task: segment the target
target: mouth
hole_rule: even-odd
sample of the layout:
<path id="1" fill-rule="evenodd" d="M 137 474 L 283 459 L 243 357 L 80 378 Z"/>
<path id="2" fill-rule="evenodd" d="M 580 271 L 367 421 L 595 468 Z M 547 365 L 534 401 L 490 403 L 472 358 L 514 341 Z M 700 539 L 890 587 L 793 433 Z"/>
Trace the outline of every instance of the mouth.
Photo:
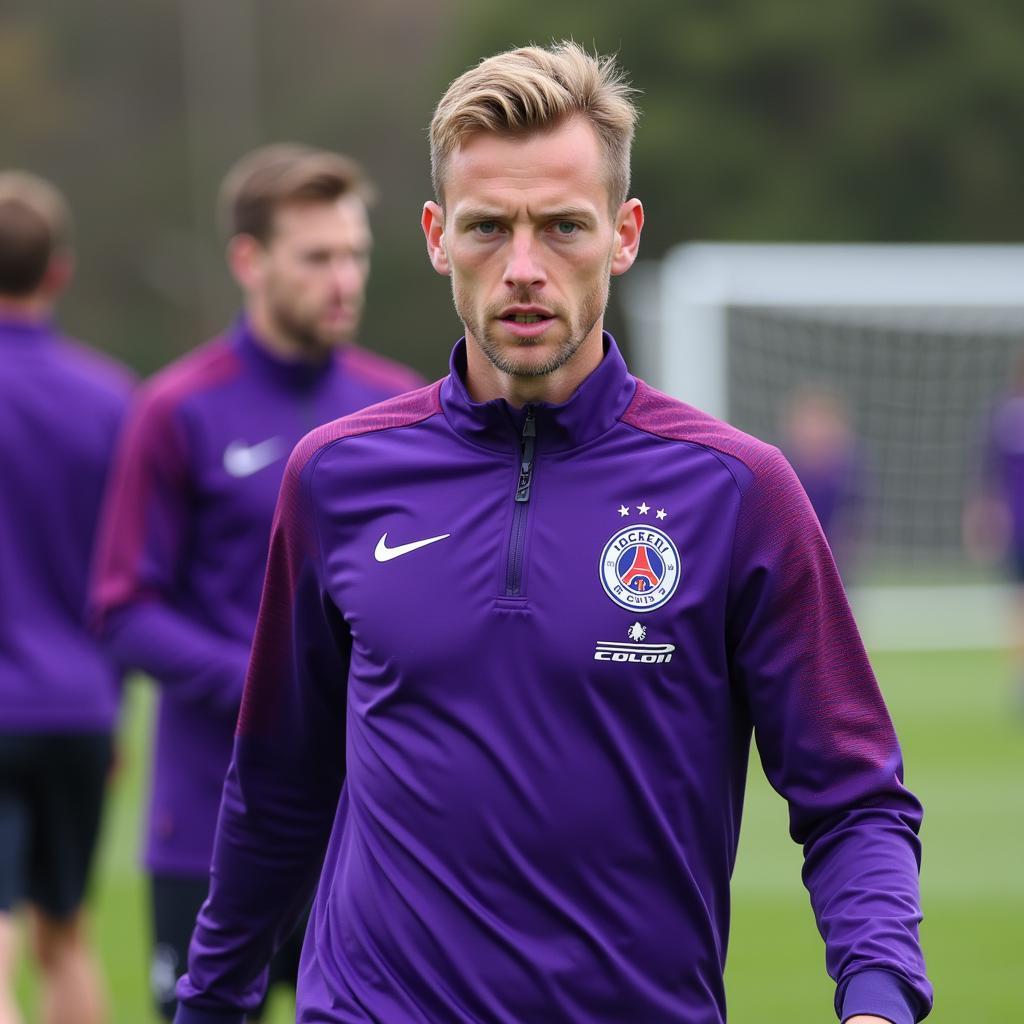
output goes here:
<path id="1" fill-rule="evenodd" d="M 552 318 L 541 314 L 508 314 L 500 318 L 505 321 L 520 324 L 532 324 L 541 322 Z"/>
<path id="2" fill-rule="evenodd" d="M 526 340 L 538 338 L 543 334 L 554 321 L 554 316 L 545 310 L 508 310 L 499 317 L 499 321 L 508 332 L 519 339 Z"/>
<path id="3" fill-rule="evenodd" d="M 543 307 L 531 306 L 513 306 L 505 309 L 498 318 L 505 328 L 518 337 L 527 338 L 537 337 L 545 331 L 555 318 L 551 312 Z"/>

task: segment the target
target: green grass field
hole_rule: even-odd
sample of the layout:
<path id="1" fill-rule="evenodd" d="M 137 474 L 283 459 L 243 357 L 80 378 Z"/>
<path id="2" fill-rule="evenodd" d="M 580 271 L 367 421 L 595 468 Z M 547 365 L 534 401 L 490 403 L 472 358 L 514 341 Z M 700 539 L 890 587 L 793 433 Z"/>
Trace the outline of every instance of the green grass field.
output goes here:
<path id="1" fill-rule="evenodd" d="M 996 1024 L 1024 1020 L 1020 957 L 1024 946 L 1024 720 L 1012 712 L 1005 657 L 995 652 L 878 654 L 873 661 L 903 743 L 908 783 L 925 802 L 923 885 L 925 949 L 937 995 L 934 1024 Z M 752 768 L 739 859 L 734 882 L 734 915 L 728 974 L 730 1024 L 821 1024 L 832 1019 L 832 986 L 824 971 L 822 946 L 799 878 L 800 850 L 788 839 L 785 804 L 767 787 L 755 758 Z M 145 1024 L 151 1020 L 146 987 L 148 937 L 142 881 L 137 866 L 140 796 L 144 787 L 149 701 L 143 686 L 134 686 L 126 710 L 123 762 L 108 815 L 96 888 L 95 932 L 111 994 L 114 1024 Z M 276 1000 L 267 1024 L 283 1024 L 292 1019 L 287 999 Z"/>
<path id="2" fill-rule="evenodd" d="M 922 897 L 925 916 L 922 938 L 936 997 L 934 1024 L 1000 1024 L 1024 1020 L 1024 997 L 1021 986 L 1021 952 L 1024 948 L 1024 718 L 1013 710 L 1005 656 L 996 652 L 878 654 L 872 659 L 903 745 L 907 783 L 924 802 Z M 731 1024 L 810 1024 L 829 1020 L 833 986 L 824 971 L 823 950 L 799 877 L 800 851 L 786 835 L 786 808 L 753 765 L 740 852 L 734 880 L 734 921 L 727 976 Z"/>

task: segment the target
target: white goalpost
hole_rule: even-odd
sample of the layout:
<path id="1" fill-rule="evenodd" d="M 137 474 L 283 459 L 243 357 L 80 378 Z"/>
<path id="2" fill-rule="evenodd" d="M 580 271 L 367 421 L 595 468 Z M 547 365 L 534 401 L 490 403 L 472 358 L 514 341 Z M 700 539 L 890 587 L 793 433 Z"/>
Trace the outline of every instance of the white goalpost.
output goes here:
<path id="1" fill-rule="evenodd" d="M 967 564 L 959 542 L 963 503 L 975 479 L 985 416 L 1007 384 L 1012 363 L 1024 350 L 1024 246 L 727 244 L 698 243 L 679 246 L 658 263 L 640 264 L 622 279 L 622 297 L 630 329 L 631 362 L 636 372 L 655 386 L 773 443 L 781 443 L 786 406 L 802 388 L 826 389 L 842 401 L 866 458 L 868 483 L 856 581 L 850 592 L 868 643 L 877 648 L 926 648 L 996 646 L 1005 643 L 1006 594 Z"/>

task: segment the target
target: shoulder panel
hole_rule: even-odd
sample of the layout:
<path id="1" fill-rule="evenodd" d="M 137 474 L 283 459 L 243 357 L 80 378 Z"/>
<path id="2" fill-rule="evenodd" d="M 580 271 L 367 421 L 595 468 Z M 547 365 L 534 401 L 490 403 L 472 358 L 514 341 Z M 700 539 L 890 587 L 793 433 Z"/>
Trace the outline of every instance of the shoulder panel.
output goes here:
<path id="1" fill-rule="evenodd" d="M 677 399 L 670 397 L 638 379 L 637 390 L 631 403 L 621 418 L 623 422 L 639 430 L 667 439 L 685 442 L 704 447 L 739 461 L 756 477 L 782 458 L 778 449 Z"/>
<path id="2" fill-rule="evenodd" d="M 69 362 L 93 383 L 123 399 L 135 388 L 138 382 L 136 376 L 132 370 L 112 357 L 73 337 L 61 334 L 57 340 Z"/>
<path id="3" fill-rule="evenodd" d="M 145 404 L 173 408 L 189 396 L 216 386 L 239 373 L 242 368 L 241 362 L 225 336 L 219 336 L 180 357 L 156 373 L 143 384 L 140 390 L 140 400 Z"/>

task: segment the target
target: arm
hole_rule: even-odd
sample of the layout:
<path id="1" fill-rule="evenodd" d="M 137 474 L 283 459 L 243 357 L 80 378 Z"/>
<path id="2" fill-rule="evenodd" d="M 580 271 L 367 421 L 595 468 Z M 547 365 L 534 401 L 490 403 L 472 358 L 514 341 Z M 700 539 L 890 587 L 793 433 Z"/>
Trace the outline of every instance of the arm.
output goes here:
<path id="1" fill-rule="evenodd" d="M 920 914 L 918 887 L 920 804 L 902 785 L 902 761 L 897 741 L 825 541 L 801 486 L 782 457 L 770 452 L 744 494 L 736 531 L 728 632 L 733 677 L 748 702 L 762 763 L 771 783 L 789 802 L 792 837 L 804 846 L 804 880 L 826 948 L 826 966 L 837 984 L 836 1011 L 844 1021 L 864 1014 L 903 1024 L 924 1018 L 932 999 L 918 940 Z"/>
<path id="2" fill-rule="evenodd" d="M 91 600 L 93 621 L 111 655 L 123 669 L 140 669 L 174 691 L 182 699 L 200 703 L 221 714 L 237 715 L 248 657 L 248 646 L 215 633 L 174 607 L 177 574 L 185 552 L 192 507 L 190 462 L 188 444 L 174 404 L 164 394 L 144 391 L 132 410 L 122 436 L 102 515 Z"/>
<path id="3" fill-rule="evenodd" d="M 314 888 L 331 827 L 338 808 L 344 774 L 345 703 L 350 637 L 341 616 L 323 587 L 314 526 L 298 468 L 299 447 L 286 472 L 275 519 L 263 596 L 232 760 L 224 788 L 213 857 L 210 894 L 199 915 L 190 948 L 187 975 L 179 981 L 177 1024 L 241 1023 L 245 1011 L 257 1005 L 266 983 L 266 966 L 272 954 L 297 921 Z"/>

